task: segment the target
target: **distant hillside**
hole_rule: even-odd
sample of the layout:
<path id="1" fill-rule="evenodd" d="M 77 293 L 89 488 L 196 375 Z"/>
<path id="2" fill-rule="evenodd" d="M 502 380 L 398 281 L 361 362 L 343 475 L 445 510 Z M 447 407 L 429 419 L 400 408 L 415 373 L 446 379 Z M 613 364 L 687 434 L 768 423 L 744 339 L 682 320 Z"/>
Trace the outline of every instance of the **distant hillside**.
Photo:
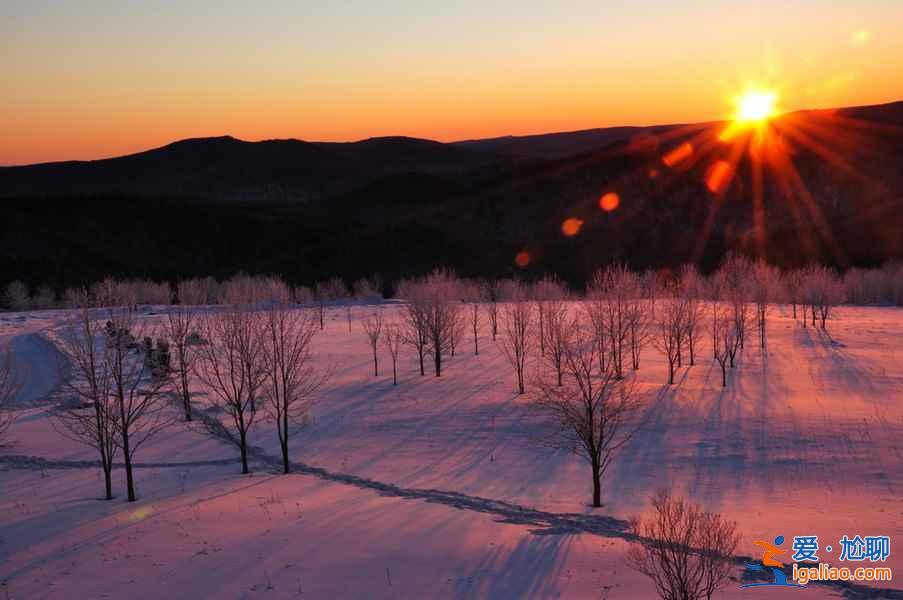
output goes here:
<path id="1" fill-rule="evenodd" d="M 228 136 L 182 140 L 159 148 L 117 158 L 88 161 L 74 161 L 0 168 L 0 196 L 43 195 L 121 194 L 147 196 L 178 196 L 217 201 L 266 202 L 304 202 L 345 193 L 383 177 L 409 173 L 456 174 L 497 161 L 498 157 L 478 151 L 428 140 L 400 137 L 375 138 L 351 143 L 312 143 L 294 139 L 247 142 Z"/>
<path id="2" fill-rule="evenodd" d="M 599 148 L 555 157 L 551 147 L 586 144 L 587 132 L 542 136 L 500 145 L 497 140 L 452 145 L 407 138 L 380 138 L 345 144 L 311 143 L 292 140 L 248 143 L 232 138 L 188 140 L 127 157 L 82 163 L 73 162 L 1 169 L 0 180 L 4 217 L 0 222 L 0 282 L 16 279 L 64 286 L 112 275 L 172 279 L 204 274 L 226 276 L 238 270 L 282 274 L 299 283 L 338 274 L 351 278 L 378 273 L 390 278 L 422 272 L 438 264 L 456 268 L 462 275 L 530 277 L 553 271 L 579 286 L 597 266 L 618 259 L 638 268 L 673 268 L 689 260 L 711 268 L 730 250 L 764 256 L 779 265 L 797 265 L 816 260 L 840 266 L 872 265 L 903 256 L 903 103 L 806 113 L 804 128 L 774 142 L 788 148 L 788 165 L 757 163 L 744 154 L 725 193 L 713 194 L 705 184 L 712 165 L 729 150 L 717 140 L 719 124 L 622 129 Z M 662 156 L 686 142 L 698 149 L 685 164 L 668 167 Z M 621 204 L 612 213 L 599 210 L 598 197 L 609 190 L 619 194 Z M 567 217 L 583 222 L 579 235 L 564 237 L 560 226 Z M 530 265 L 520 268 L 513 260 L 521 250 L 530 253 Z"/>
<path id="3" fill-rule="evenodd" d="M 454 145 L 498 155 L 519 158 L 531 158 L 554 159 L 575 155 L 598 149 L 616 142 L 624 141 L 639 135 L 658 134 L 677 129 L 678 124 L 646 127 L 625 126 L 582 130 L 569 132 L 516 136 L 510 136 L 454 142 Z"/>

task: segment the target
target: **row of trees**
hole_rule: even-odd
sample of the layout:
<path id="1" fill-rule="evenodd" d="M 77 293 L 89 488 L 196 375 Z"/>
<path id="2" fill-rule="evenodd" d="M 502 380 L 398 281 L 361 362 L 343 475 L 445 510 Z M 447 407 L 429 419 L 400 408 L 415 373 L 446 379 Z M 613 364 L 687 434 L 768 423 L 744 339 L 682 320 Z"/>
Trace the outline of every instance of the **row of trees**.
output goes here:
<path id="1" fill-rule="evenodd" d="M 438 270 L 423 278 L 405 281 L 401 289 L 408 301 L 403 305 L 401 323 L 388 322 L 381 307 L 363 320 L 363 328 L 372 354 L 374 375 L 378 375 L 381 349 L 387 349 L 392 359 L 393 382 L 397 384 L 397 360 L 400 347 L 406 345 L 417 354 L 421 375 L 425 375 L 427 358 L 435 375 L 441 377 L 445 355 L 453 355 L 465 337 L 473 334 L 473 352 L 478 355 L 480 334 L 486 320 L 513 370 L 518 394 L 528 394 L 533 408 L 549 417 L 555 431 L 548 439 L 557 447 L 570 449 L 586 460 L 592 470 L 593 504 L 600 505 L 601 479 L 616 452 L 634 435 L 643 401 L 636 393 L 631 372 L 640 369 L 642 351 L 650 342 L 668 360 L 668 382 L 673 385 L 677 368 L 700 361 L 700 346 L 710 330 L 713 358 L 722 368 L 722 385 L 727 386 L 727 374 L 755 330 L 761 348 L 767 347 L 767 318 L 784 285 L 780 271 L 762 262 L 753 263 L 734 255 L 713 275 L 704 278 L 693 266 L 684 267 L 674 279 L 651 286 L 648 278 L 615 264 L 594 273 L 583 302 L 572 303 L 567 288 L 551 277 L 530 285 L 515 281 L 488 284 L 457 279 L 450 271 Z M 824 315 L 823 328 L 836 300 L 837 277 L 828 269 L 812 268 L 801 271 L 793 286 L 801 320 L 808 324 L 810 315 Z M 529 356 L 537 356 L 539 367 L 533 377 L 527 371 Z"/>
<path id="2" fill-rule="evenodd" d="M 241 273 L 221 282 L 211 277 L 195 278 L 180 281 L 174 284 L 143 279 L 121 279 L 107 278 L 86 288 L 68 288 L 59 293 L 45 285 L 32 289 L 19 280 L 7 284 L 0 294 L 0 305 L 10 310 L 21 311 L 34 309 L 79 308 L 86 293 L 99 305 L 108 306 L 115 302 L 126 306 L 182 304 L 195 305 L 247 305 L 256 306 L 291 302 L 299 304 L 328 303 L 346 299 L 369 300 L 383 297 L 383 286 L 380 278 L 365 278 L 355 281 L 350 288 L 338 277 L 318 283 L 311 287 L 291 286 L 278 276 L 249 275 Z"/>
<path id="3" fill-rule="evenodd" d="M 188 279 L 172 284 L 142 279 L 117 280 L 109 278 L 90 286 L 87 291 L 102 305 L 106 299 L 115 298 L 128 305 L 177 303 L 196 305 L 259 305 L 292 301 L 298 304 L 324 305 L 344 299 L 371 300 L 383 298 L 388 288 L 379 277 L 361 278 L 349 286 L 340 276 L 309 286 L 291 286 L 278 276 L 247 275 L 240 273 L 223 282 L 210 277 Z M 903 263 L 892 263 L 876 269 L 850 269 L 842 275 L 834 274 L 829 292 L 836 297 L 836 302 L 860 305 L 903 305 Z M 30 288 L 19 280 L 7 284 L 0 293 L 0 306 L 17 311 L 33 309 L 78 308 L 86 289 L 71 288 L 58 292 L 46 285 Z M 801 286 L 813 266 L 800 269 L 784 271 L 774 270 L 779 284 L 772 290 L 775 302 L 806 304 L 806 290 Z M 483 281 L 463 280 L 462 293 L 488 300 L 510 297 L 512 281 Z M 667 289 L 673 285 L 674 277 L 667 272 L 648 271 L 636 276 L 645 296 L 652 297 L 661 289 Z M 546 277 L 532 285 L 532 293 L 538 296 L 559 292 L 560 284 L 551 277 Z M 410 284 L 418 280 L 402 280 L 396 283 L 396 297 L 406 298 Z"/>
<path id="4" fill-rule="evenodd" d="M 285 473 L 290 472 L 289 439 L 297 425 L 303 424 L 315 394 L 329 373 L 314 367 L 312 341 L 319 327 L 316 315 L 311 309 L 297 310 L 286 304 L 272 304 L 262 311 L 239 305 L 213 311 L 200 311 L 189 305 L 180 305 L 169 311 L 161 325 L 152 325 L 120 301 L 109 307 L 96 307 L 86 294 L 78 312 L 59 337 L 59 345 L 68 362 L 69 376 L 63 379 L 75 400 L 62 404 L 53 418 L 58 430 L 69 438 L 96 449 L 104 475 L 106 499 L 112 499 L 112 467 L 120 452 L 125 466 L 128 501 L 137 499 L 133 474 L 135 454 L 151 438 L 176 420 L 179 411 L 187 422 L 196 419 L 190 390 L 193 378 L 201 381 L 208 391 L 209 406 L 198 419 L 207 430 L 236 445 L 240 453 L 243 473 L 248 473 L 248 434 L 259 421 L 275 423 Z"/>

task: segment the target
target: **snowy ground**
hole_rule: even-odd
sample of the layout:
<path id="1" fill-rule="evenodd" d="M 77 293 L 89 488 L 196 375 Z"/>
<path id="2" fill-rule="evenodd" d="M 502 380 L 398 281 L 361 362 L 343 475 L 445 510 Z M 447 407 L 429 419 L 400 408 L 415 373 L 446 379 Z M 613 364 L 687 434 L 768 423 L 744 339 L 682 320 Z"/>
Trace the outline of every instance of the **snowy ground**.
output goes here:
<path id="1" fill-rule="evenodd" d="M 92 452 L 58 436 L 46 415 L 58 381 L 58 356 L 46 335 L 61 325 L 67 313 L 0 314 L 0 345 L 8 345 L 27 374 L 11 446 L 0 449 L 0 598 L 579 598 L 646 598 L 655 594 L 649 583 L 624 563 L 626 519 L 646 510 L 651 493 L 667 486 L 738 522 L 744 538 L 740 554 L 757 555 L 753 540 L 805 534 L 836 542 L 842 535 L 891 535 L 890 565 L 899 573 L 887 589 L 847 588 L 848 597 L 903 597 L 903 553 L 895 549 L 903 534 L 903 311 L 886 308 L 841 308 L 828 336 L 795 324 L 784 307 L 772 311 L 767 355 L 749 344 L 725 391 L 705 340 L 698 366 L 680 371 L 677 386 L 666 386 L 666 364 L 653 348 L 646 349 L 638 377 L 650 401 L 646 425 L 617 459 L 603 481 L 603 509 L 591 509 L 588 469 L 577 457 L 538 447 L 539 424 L 514 391 L 514 377 L 499 348 L 484 334 L 479 357 L 464 343 L 441 378 L 420 377 L 410 351 L 401 360 L 399 385 L 393 388 L 388 354 L 383 357 L 383 376 L 373 377 L 370 353 L 359 321 L 371 308 L 357 307 L 350 334 L 342 310 L 331 311 L 326 331 L 317 337 L 317 350 L 334 371 L 308 427 L 292 440 L 298 475 L 276 476 L 271 461 L 279 452 L 273 427 L 259 423 L 251 441 L 258 447 L 251 476 L 240 476 L 236 450 L 182 425 L 174 426 L 140 451 L 137 483 L 139 502 L 124 503 L 124 472 L 113 471 L 118 499 L 101 502 L 102 480 Z M 722 598 L 825 596 L 845 591 L 824 586 L 775 594 L 729 584 Z"/>

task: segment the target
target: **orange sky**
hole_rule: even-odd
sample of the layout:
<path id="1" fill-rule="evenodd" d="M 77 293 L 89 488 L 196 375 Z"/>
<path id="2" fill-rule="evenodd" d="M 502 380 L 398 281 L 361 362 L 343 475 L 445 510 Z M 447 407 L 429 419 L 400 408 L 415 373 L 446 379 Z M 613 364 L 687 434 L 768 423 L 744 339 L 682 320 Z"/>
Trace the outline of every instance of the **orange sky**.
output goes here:
<path id="1" fill-rule="evenodd" d="M 782 109 L 870 104 L 903 99 L 903 35 L 903 3 L 892 0 L 833 2 L 810 0 L 727 3 L 660 0 L 629 7 L 606 7 L 604 2 L 582 0 L 563 6 L 532 2 L 380 3 L 352 1 L 314 8 L 295 2 L 205 2 L 201 1 L 126 3 L 86 0 L 62 4 L 47 1 L 9 0 L 0 7 L 2 94 L 0 164 L 106 157 L 158 146 L 180 138 L 228 134 L 248 140 L 293 137 L 311 140 L 349 140 L 381 135 L 408 135 L 444 140 L 568 130 L 614 125 L 706 121 L 730 115 L 730 97 L 753 81 L 779 89 Z"/>

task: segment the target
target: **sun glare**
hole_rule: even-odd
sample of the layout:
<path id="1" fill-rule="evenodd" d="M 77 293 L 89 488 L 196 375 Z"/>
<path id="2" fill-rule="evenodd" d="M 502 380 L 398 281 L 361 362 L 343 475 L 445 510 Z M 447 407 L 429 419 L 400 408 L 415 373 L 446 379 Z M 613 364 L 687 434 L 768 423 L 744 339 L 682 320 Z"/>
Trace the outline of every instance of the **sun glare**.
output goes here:
<path id="1" fill-rule="evenodd" d="M 763 122 L 774 116 L 777 97 L 776 93 L 771 91 L 751 90 L 740 96 L 737 102 L 737 111 L 735 119 L 742 122 Z"/>

